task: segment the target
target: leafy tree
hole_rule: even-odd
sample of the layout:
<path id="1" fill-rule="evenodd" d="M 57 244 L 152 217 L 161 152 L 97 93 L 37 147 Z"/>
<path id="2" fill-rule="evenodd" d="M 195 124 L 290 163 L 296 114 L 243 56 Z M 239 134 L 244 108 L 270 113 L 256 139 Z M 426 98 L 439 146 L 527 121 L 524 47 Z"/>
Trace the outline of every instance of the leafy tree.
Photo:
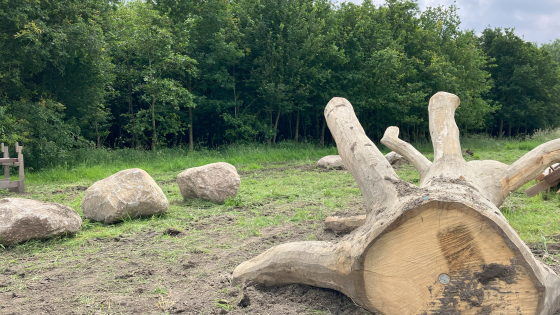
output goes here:
<path id="1" fill-rule="evenodd" d="M 560 70 L 558 65 L 547 52 L 531 43 L 526 42 L 514 34 L 514 29 L 486 28 L 480 38 L 480 47 L 495 61 L 495 65 L 487 70 L 491 73 L 495 85 L 490 94 L 493 101 L 501 105 L 501 109 L 496 113 L 494 123 L 496 132 L 500 138 L 505 134 L 505 125 L 508 131 L 507 135 L 519 134 L 522 127 L 524 133 L 533 131 L 535 129 L 558 126 L 560 122 L 556 116 L 549 113 L 560 111 Z"/>
<path id="2" fill-rule="evenodd" d="M 422 62 L 420 79 L 424 84 L 426 93 L 430 96 L 439 91 L 447 91 L 458 95 L 461 100 L 461 105 L 457 111 L 457 124 L 466 129 L 479 129 L 485 126 L 486 118 L 499 109 L 493 102 L 488 100 L 487 96 L 492 86 L 490 75 L 487 71 L 488 61 L 484 53 L 477 45 L 478 39 L 473 30 L 463 31 L 459 29 L 460 23 L 455 4 L 446 8 L 442 6 L 434 8 L 427 8 L 421 15 L 420 19 L 422 30 L 418 43 L 419 52 L 418 57 Z"/>
<path id="3" fill-rule="evenodd" d="M 545 44 L 544 44 L 540 47 L 549 54 L 556 63 L 560 64 L 560 39 L 557 38 L 549 43 Z"/>
<path id="4" fill-rule="evenodd" d="M 329 71 L 325 66 L 326 59 L 336 51 L 335 46 L 326 42 L 334 37 L 328 33 L 333 12 L 330 2 L 325 1 L 247 0 L 240 3 L 239 16 L 243 40 L 242 45 L 248 52 L 247 58 L 251 63 L 249 84 L 259 97 L 256 101 L 258 110 L 265 113 L 271 130 L 275 130 L 274 136 L 266 140 L 272 143 L 276 142 L 281 114 L 296 113 L 295 140 L 299 139 L 300 113 L 311 107 L 309 100 L 320 91 L 321 78 L 327 76 Z"/>
<path id="5" fill-rule="evenodd" d="M 104 121 L 109 114 L 99 106 L 104 102 L 107 86 L 111 81 L 110 70 L 112 66 L 104 49 L 106 43 L 103 32 L 104 16 L 114 8 L 109 1 L 99 0 L 75 1 L 71 0 L 55 1 L 38 1 L 4 0 L 0 11 L 0 80 L 0 104 L 8 104 L 16 100 L 24 100 L 38 102 L 50 100 L 64 104 L 67 117 L 96 117 Z M 92 130 L 89 120 L 79 120 L 84 132 Z"/>
<path id="6" fill-rule="evenodd" d="M 181 53 L 180 44 L 177 43 L 178 39 L 171 31 L 171 20 L 141 1 L 134 1 L 120 7 L 113 27 L 115 42 L 113 46 L 115 56 L 122 58 L 127 61 L 127 68 L 123 71 L 128 87 L 129 116 L 130 121 L 125 128 L 134 135 L 134 139 L 147 140 L 144 131 L 151 130 L 151 149 L 155 151 L 158 141 L 158 129 L 162 137 L 180 132 L 182 128 L 178 113 L 180 106 L 188 107 L 192 106 L 192 97 L 188 90 L 184 88 L 179 79 L 183 72 L 188 71 L 194 60 Z M 132 103 L 132 91 L 138 93 L 138 100 L 140 104 L 135 112 Z M 129 27 L 125 33 L 121 31 L 124 27 Z M 132 81 L 136 82 L 132 89 Z M 131 65 L 135 68 L 133 73 Z M 156 123 L 159 122 L 159 129 Z M 133 74 L 138 78 L 133 78 Z"/>
<path id="7" fill-rule="evenodd" d="M 239 83 L 244 81 L 240 76 L 239 67 L 244 54 L 239 45 L 241 36 L 234 13 L 235 4 L 227 1 L 217 0 L 191 0 L 185 1 L 163 0 L 154 4 L 155 8 L 161 12 L 167 14 L 173 22 L 172 30 L 183 44 L 185 53 L 197 61 L 196 68 L 186 72 L 181 81 L 182 85 L 193 95 L 194 102 L 188 108 L 189 140 L 189 150 L 194 150 L 194 113 L 195 107 L 201 115 L 215 115 L 233 108 L 235 119 L 238 119 L 243 102 L 240 98 L 244 87 Z M 221 125 L 216 125 L 219 119 L 207 119 L 203 122 L 211 133 L 221 129 Z M 189 38 L 188 45 L 184 45 L 187 41 L 180 38 Z"/>

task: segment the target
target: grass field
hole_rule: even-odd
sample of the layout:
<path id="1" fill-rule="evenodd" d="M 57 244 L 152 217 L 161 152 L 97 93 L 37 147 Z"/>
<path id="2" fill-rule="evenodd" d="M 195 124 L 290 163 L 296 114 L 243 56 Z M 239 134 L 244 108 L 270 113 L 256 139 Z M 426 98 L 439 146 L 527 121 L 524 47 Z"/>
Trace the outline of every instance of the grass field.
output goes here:
<path id="1" fill-rule="evenodd" d="M 166 214 L 107 225 L 85 220 L 79 233 L 40 241 L 32 241 L 1 249 L 0 266 L 0 313 L 34 314 L 33 309 L 48 314 L 171 314 L 175 313 L 212 314 L 217 312 L 244 313 L 234 303 L 238 288 L 228 286 L 229 276 L 237 264 L 260 253 L 273 245 L 295 240 L 337 240 L 340 236 L 323 230 L 321 220 L 336 213 L 348 215 L 364 213 L 360 191 L 351 175 L 344 171 L 323 171 L 314 165 L 323 156 L 338 153 L 334 147 L 321 148 L 310 144 L 283 143 L 275 147 L 259 146 L 235 146 L 223 150 L 188 152 L 181 149 L 165 149 L 154 152 L 141 152 L 129 150 L 88 152 L 81 162 L 72 167 L 56 167 L 26 174 L 27 194 L 21 196 L 2 190 L 0 196 L 21 197 L 66 204 L 81 214 L 80 205 L 85 189 L 95 182 L 123 169 L 138 167 L 147 171 L 158 183 L 168 198 L 170 206 Z M 254 284 L 247 288 L 252 297 L 250 309 L 256 314 L 284 314 L 284 308 L 302 313 L 368 314 L 338 292 L 296 285 L 269 290 Z M 522 191 L 532 184 L 528 184 L 508 197 L 500 209 L 525 242 L 543 244 L 557 242 L 560 231 L 560 216 L 559 197 L 555 192 L 544 193 L 528 199 Z M 183 201 L 175 181 L 177 174 L 184 169 L 219 161 L 229 162 L 236 167 L 241 177 L 241 188 L 237 197 L 222 206 L 199 200 Z M 482 137 L 466 137 L 461 146 L 475 153 L 465 159 L 492 159 L 510 164 L 542 142 L 560 137 L 559 131 L 540 132 L 525 140 L 498 140 Z M 419 181 L 418 172 L 409 164 L 395 169 L 400 177 L 415 184 Z M 428 158 L 432 158 L 430 143 L 416 144 Z M 310 298 L 301 300 L 292 298 L 299 294 Z M 560 257 L 550 254 L 549 264 Z"/>

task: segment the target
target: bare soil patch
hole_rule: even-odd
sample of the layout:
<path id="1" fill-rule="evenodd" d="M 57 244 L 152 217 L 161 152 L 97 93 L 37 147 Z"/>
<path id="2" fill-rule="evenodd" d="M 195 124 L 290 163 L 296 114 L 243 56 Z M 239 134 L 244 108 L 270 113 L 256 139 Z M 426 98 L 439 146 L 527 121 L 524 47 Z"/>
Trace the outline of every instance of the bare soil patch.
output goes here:
<path id="1" fill-rule="evenodd" d="M 5 252 L 13 257 L 14 263 L 8 268 L 0 271 L 0 287 L 12 287 L 13 291 L 0 294 L 0 314 L 166 314 L 295 314 L 317 314 L 321 312 L 335 314 L 371 314 L 356 305 L 347 297 L 336 291 L 301 285 L 292 285 L 268 288 L 250 281 L 243 287 L 233 287 L 230 283 L 232 270 L 241 262 L 252 257 L 276 244 L 307 239 L 311 234 L 315 240 L 336 241 L 340 236 L 323 230 L 322 223 L 313 221 L 297 225 L 286 224 L 262 229 L 259 237 L 241 238 L 228 232 L 227 226 L 236 222 L 224 216 L 209 224 L 196 226 L 192 231 L 169 229 L 121 236 L 115 238 L 89 240 L 87 245 L 70 252 L 62 246 L 50 254 L 51 260 L 41 259 L 41 255 L 24 255 Z M 190 233 L 205 235 L 189 248 L 184 248 L 179 241 Z M 210 246 L 216 242 L 224 243 L 225 250 Z M 178 247 L 183 247 L 183 252 L 173 256 Z"/>
<path id="2" fill-rule="evenodd" d="M 33 252 L 20 252 L 13 248 L 2 249 L 2 256 L 8 263 L 7 267 L 0 269 L 0 314 L 236 314 L 327 314 L 358 315 L 371 313 L 357 306 L 347 297 L 336 291 L 303 285 L 290 285 L 268 288 L 253 282 L 246 283 L 243 287 L 230 285 L 231 274 L 238 264 L 259 254 L 275 245 L 293 241 L 315 240 L 337 242 L 343 235 L 324 230 L 322 221 L 310 220 L 291 224 L 275 225 L 260 229 L 260 236 L 244 237 L 238 235 L 238 218 L 230 213 L 189 222 L 188 228 L 168 228 L 120 235 L 116 237 L 90 239 L 81 246 L 67 247 L 61 244 L 45 253 L 40 250 Z M 544 256 L 548 253 L 556 254 L 560 249 L 560 235 L 556 242 L 544 244 L 530 244 L 534 254 L 560 273 L 560 268 L 557 263 Z M 314 165 L 297 166 L 244 171 L 240 174 L 253 174 L 261 172 L 282 172 L 288 169 L 297 169 L 303 172 L 344 172 L 336 170 L 323 170 Z M 354 200 L 333 215 L 343 217 L 364 214 L 362 200 Z M 292 211 L 298 203 L 279 205 L 262 205 L 261 215 L 269 215 Z M 66 187 L 62 192 L 77 195 L 87 187 L 81 186 Z"/>

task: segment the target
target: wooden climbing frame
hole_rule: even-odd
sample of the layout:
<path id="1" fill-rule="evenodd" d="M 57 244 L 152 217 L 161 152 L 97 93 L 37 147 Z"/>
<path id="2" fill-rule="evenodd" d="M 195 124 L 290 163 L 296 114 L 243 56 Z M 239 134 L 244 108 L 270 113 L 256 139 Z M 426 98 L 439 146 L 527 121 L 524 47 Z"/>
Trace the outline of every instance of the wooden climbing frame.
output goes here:
<path id="1" fill-rule="evenodd" d="M 549 167 L 549 170 L 547 172 L 540 175 L 534 180 L 536 184 L 525 191 L 525 192 L 530 198 L 545 190 L 549 190 L 553 187 L 557 186 L 560 182 L 560 164 L 556 164 Z M 557 191 L 560 193 L 560 190 Z"/>
<path id="2" fill-rule="evenodd" d="M 16 148 L 17 158 L 9 158 L 9 152 L 8 147 L 1 143 L 1 150 L 4 156 L 0 160 L 0 165 L 4 165 L 4 179 L 0 179 L 0 188 L 8 188 L 9 191 L 23 193 L 25 192 L 24 175 L 24 163 L 22 151 L 23 147 L 16 142 L 15 146 Z M 19 166 L 19 181 L 10 181 L 10 166 Z"/>

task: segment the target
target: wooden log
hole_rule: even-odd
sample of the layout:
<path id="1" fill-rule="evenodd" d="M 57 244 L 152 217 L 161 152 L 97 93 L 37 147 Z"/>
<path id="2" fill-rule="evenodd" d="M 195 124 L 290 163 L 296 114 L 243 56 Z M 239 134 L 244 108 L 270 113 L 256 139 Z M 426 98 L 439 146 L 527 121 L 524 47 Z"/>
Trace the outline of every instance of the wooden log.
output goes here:
<path id="1" fill-rule="evenodd" d="M 420 175 L 420 182 L 423 182 L 423 180 L 431 166 L 432 162 L 430 161 L 410 144 L 398 138 L 399 132 L 399 128 L 394 126 L 387 128 L 381 142 L 383 144 L 389 148 L 393 151 L 401 155 L 406 158 L 409 162 L 413 164 L 415 168 L 419 171 Z"/>
<path id="2" fill-rule="evenodd" d="M 511 191 L 518 190 L 521 186 L 537 177 L 540 174 L 548 167 L 552 164 L 560 162 L 560 139 L 556 139 L 540 145 L 509 166 L 508 166 L 500 180 L 502 188 L 501 193 L 504 199 Z"/>
<path id="3" fill-rule="evenodd" d="M 560 180 L 560 169 L 556 169 L 544 177 L 544 181 L 545 181 L 550 184 L 552 184 Z"/>
<path id="4" fill-rule="evenodd" d="M 3 163 L 9 163 L 7 164 L 11 165 L 16 162 L 18 162 L 18 159 L 16 158 L 0 158 L 0 163 L 2 163 L 2 165 L 6 165 Z"/>
<path id="5" fill-rule="evenodd" d="M 18 188 L 19 186 L 19 181 L 11 181 L 3 180 L 1 181 L 0 182 L 0 188 Z"/>
<path id="6" fill-rule="evenodd" d="M 366 215 L 358 215 L 360 216 L 342 217 L 333 216 L 331 217 L 327 217 L 324 222 L 325 226 L 325 229 L 334 231 L 339 232 L 350 232 L 362 225 L 366 218 Z"/>
<path id="7" fill-rule="evenodd" d="M 459 102 L 457 96 L 440 92 L 432 97 L 429 108 L 430 131 L 434 145 L 435 159 L 419 188 L 399 179 L 366 139 L 349 102 L 338 97 L 330 101 L 325 112 L 327 121 L 344 162 L 358 183 L 369 209 L 364 223 L 336 244 L 328 242 L 301 242 L 279 245 L 240 265 L 233 272 L 232 285 L 251 279 L 269 285 L 300 283 L 338 290 L 350 297 L 354 302 L 373 312 L 389 315 L 424 314 L 515 314 L 551 315 L 560 308 L 560 276 L 536 259 L 496 206 L 504 191 L 518 185 L 506 180 L 507 188 L 499 179 L 487 185 L 479 178 L 485 170 L 497 173 L 510 170 L 507 176 L 524 167 L 532 173 L 532 167 L 520 163 L 514 168 L 493 161 L 466 162 L 461 155 L 458 133 L 453 114 Z M 518 182 L 523 181 L 521 177 L 512 176 Z"/>
<path id="8" fill-rule="evenodd" d="M 396 198 L 396 192 L 393 188 L 391 183 L 385 180 L 385 177 L 395 181 L 400 181 L 400 180 L 391 166 L 384 156 L 366 135 L 354 112 L 351 104 L 344 98 L 334 97 L 327 105 L 324 111 L 328 127 L 333 135 L 336 134 L 336 141 L 339 153 L 345 165 L 356 181 L 363 195 L 367 212 L 371 211 L 371 209 L 387 208 Z"/>
<path id="9" fill-rule="evenodd" d="M 530 197 L 532 197 L 543 191 L 551 188 L 559 184 L 560 180 L 557 180 L 557 181 L 551 184 L 545 181 L 542 181 L 537 184 L 530 187 L 529 189 L 525 190 L 525 193 Z"/>

